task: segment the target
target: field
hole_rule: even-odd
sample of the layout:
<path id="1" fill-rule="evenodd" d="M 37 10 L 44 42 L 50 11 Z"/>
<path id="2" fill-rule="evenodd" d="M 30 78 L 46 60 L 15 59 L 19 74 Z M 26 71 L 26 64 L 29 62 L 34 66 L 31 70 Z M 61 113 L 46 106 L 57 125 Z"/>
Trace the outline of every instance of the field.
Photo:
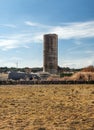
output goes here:
<path id="1" fill-rule="evenodd" d="M 11 86 L 6 85 L 8 86 L 0 86 L 0 130 L 94 130 L 94 85 L 32 85 L 34 86 L 28 85 L 23 86 L 19 85 L 15 86 L 9 85 Z"/>

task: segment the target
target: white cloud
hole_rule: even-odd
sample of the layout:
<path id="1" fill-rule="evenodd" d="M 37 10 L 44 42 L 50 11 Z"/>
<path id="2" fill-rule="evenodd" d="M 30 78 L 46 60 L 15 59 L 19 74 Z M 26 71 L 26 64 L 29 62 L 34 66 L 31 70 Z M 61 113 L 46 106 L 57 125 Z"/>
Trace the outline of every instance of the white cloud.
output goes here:
<path id="1" fill-rule="evenodd" d="M 40 26 L 38 25 L 40 24 L 36 23 L 29 21 L 25 21 L 25 24 L 31 26 Z"/>
<path id="2" fill-rule="evenodd" d="M 15 28 L 16 28 L 16 25 L 12 24 L 0 24 L 0 26 L 4 27 Z"/>
<path id="3" fill-rule="evenodd" d="M 12 40 L 14 39 L 0 39 L 0 48 L 2 48 L 2 50 L 6 50 L 14 48 L 18 47 L 17 46 L 18 41 L 16 39 Z"/>
<path id="4" fill-rule="evenodd" d="M 65 25 L 67 26 L 58 26 L 51 28 L 50 32 L 51 31 L 53 33 L 54 33 L 58 34 L 60 39 L 76 39 L 83 38 L 94 37 L 94 21 L 89 21 L 91 22 L 87 22 L 79 23 L 81 22 L 77 23 L 79 22 L 75 23 L 70 23 Z"/>
<path id="5" fill-rule="evenodd" d="M 76 45 L 81 45 L 83 43 L 81 41 L 77 40 L 75 42 Z"/>
<path id="6" fill-rule="evenodd" d="M 9 50 L 10 49 L 22 47 L 29 48 L 29 45 L 32 43 L 42 43 L 42 39 L 43 35 L 39 34 L 41 35 L 36 34 L 32 34 L 32 32 L 30 33 L 28 33 L 24 34 L 26 33 L 19 34 L 15 34 L 9 35 L 1 36 L 0 41 L 0 49 L 5 50 Z"/>
<path id="7" fill-rule="evenodd" d="M 85 53 L 88 54 L 94 55 L 94 51 L 90 50 L 86 50 Z"/>
<path id="8" fill-rule="evenodd" d="M 32 26 L 40 28 L 44 28 L 49 29 L 52 27 L 54 26 L 52 26 L 46 25 L 38 23 L 37 23 L 30 21 L 25 21 L 25 24 L 32 27 Z"/>
<path id="9" fill-rule="evenodd" d="M 25 31 L 23 32 L 24 27 L 19 31 L 22 33 L 13 33 L 15 34 L 10 33 L 9 35 L 1 35 L 0 38 L 0 48 L 4 50 L 6 50 L 19 47 L 28 47 L 26 48 L 30 47 L 28 45 L 32 43 L 42 43 L 43 41 L 43 35 L 49 33 L 54 33 L 58 34 L 60 40 L 61 39 L 75 39 L 75 41 L 78 41 L 74 43 L 78 45 L 79 45 L 82 43 L 78 40 L 82 38 L 87 38 L 94 37 L 94 21 L 84 22 L 70 23 L 66 23 L 66 26 L 65 24 L 61 26 L 62 25 L 58 26 L 50 26 L 38 23 L 35 23 L 30 21 L 26 21 L 25 24 L 26 25 L 31 26 L 28 28 L 27 29 L 25 25 Z M 8 25 L 6 23 L 6 25 L 11 27 L 15 27 L 16 26 Z"/>
<path id="10" fill-rule="evenodd" d="M 43 33 L 45 33 L 43 34 L 48 33 L 54 33 L 58 34 L 60 40 L 61 39 L 76 39 L 85 38 L 94 37 L 94 21 L 80 22 L 71 23 L 67 23 L 61 26 L 50 26 L 42 24 L 36 23 L 30 21 L 26 21 L 25 24 L 31 26 L 31 27 L 33 26 L 40 27 L 42 30 L 44 27 L 45 31 L 43 32 L 43 29 L 42 32 Z M 76 43 L 79 44 L 81 43 Z M 41 30 L 40 31 L 41 33 Z"/>

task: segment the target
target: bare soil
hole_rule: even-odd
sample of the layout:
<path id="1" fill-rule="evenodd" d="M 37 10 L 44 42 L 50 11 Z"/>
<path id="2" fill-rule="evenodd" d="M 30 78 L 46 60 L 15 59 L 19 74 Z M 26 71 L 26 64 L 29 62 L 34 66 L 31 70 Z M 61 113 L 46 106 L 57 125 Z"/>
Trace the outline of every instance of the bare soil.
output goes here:
<path id="1" fill-rule="evenodd" d="M 15 86 L 9 85 L 11 86 L 6 85 L 8 86 L 0 86 L 0 130 L 94 130 L 94 85 L 25 85 L 23 86 L 19 85 Z"/>

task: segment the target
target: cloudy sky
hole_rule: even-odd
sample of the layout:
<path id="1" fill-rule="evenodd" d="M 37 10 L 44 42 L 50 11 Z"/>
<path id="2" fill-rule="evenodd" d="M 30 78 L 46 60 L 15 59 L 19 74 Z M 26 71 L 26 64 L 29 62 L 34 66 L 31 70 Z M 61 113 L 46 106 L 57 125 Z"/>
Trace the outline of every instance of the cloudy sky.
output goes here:
<path id="1" fill-rule="evenodd" d="M 90 65 L 94 65 L 94 0 L 0 0 L 0 66 L 15 67 L 16 67 L 16 63 L 18 62 L 19 67 L 42 67 L 43 65 L 43 35 L 46 34 L 50 33 L 54 33 L 58 34 L 58 57 L 59 61 L 58 62 L 59 66 L 65 67 L 78 68 L 85 67 Z"/>

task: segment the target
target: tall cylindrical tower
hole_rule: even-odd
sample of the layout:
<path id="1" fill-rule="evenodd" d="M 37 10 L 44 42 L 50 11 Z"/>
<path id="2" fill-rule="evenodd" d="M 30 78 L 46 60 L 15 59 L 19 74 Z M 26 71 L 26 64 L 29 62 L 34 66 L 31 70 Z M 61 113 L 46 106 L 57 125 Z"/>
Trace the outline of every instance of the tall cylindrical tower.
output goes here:
<path id="1" fill-rule="evenodd" d="M 43 62 L 44 60 L 43 66 L 43 70 L 44 72 L 48 72 L 52 74 L 56 74 L 57 73 L 58 65 L 58 36 L 55 34 L 47 34 L 45 35 L 44 36 L 44 58 Z"/>

